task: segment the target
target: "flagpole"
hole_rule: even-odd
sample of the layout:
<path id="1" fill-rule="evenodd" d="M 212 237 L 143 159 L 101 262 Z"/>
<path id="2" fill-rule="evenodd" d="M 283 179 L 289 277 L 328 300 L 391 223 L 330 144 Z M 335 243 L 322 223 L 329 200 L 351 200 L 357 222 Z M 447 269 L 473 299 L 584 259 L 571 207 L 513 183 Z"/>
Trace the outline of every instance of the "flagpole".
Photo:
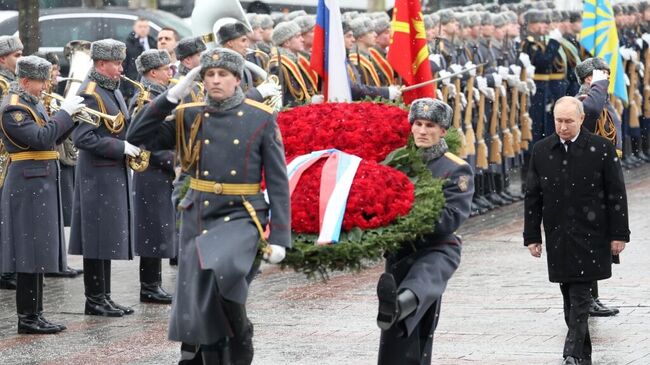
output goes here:
<path id="1" fill-rule="evenodd" d="M 474 70 L 486 64 L 478 64 L 480 65 L 475 65 L 471 67 L 449 75 L 430 80 L 420 83 L 409 86 L 404 86 L 400 89 L 402 93 L 405 92 L 432 84 L 442 80 L 454 77 Z"/>

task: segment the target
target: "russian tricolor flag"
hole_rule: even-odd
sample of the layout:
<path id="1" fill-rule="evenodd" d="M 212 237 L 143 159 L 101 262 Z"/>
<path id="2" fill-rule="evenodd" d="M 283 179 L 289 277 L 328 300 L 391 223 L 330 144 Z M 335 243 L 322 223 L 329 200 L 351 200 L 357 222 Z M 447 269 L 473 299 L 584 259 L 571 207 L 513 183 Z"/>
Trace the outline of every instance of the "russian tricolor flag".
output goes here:
<path id="1" fill-rule="evenodd" d="M 319 0 L 317 10 L 317 14 L 316 25 L 314 31 L 314 42 L 312 47 L 311 66 L 319 75 L 322 79 L 323 95 L 327 101 L 351 101 L 351 94 L 346 65 L 346 55 L 339 2 L 338 0 Z"/>

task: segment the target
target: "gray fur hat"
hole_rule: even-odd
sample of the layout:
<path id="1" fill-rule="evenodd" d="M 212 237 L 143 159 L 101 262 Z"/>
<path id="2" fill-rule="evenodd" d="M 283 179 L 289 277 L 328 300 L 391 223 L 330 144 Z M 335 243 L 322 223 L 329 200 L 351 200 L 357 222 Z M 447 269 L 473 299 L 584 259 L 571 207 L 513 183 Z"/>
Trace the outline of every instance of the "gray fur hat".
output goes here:
<path id="1" fill-rule="evenodd" d="M 176 57 L 180 60 L 182 60 L 197 53 L 200 53 L 206 50 L 207 48 L 203 41 L 200 37 L 187 37 L 180 40 L 176 46 L 174 50 Z"/>
<path id="2" fill-rule="evenodd" d="M 493 25 L 493 18 L 491 13 L 489 12 L 482 12 L 481 15 L 481 25 Z"/>
<path id="3" fill-rule="evenodd" d="M 470 27 L 472 23 L 471 21 L 471 17 L 470 13 L 462 13 L 457 16 L 457 20 L 458 20 L 460 26 L 464 28 Z"/>
<path id="4" fill-rule="evenodd" d="M 306 33 L 313 29 L 316 25 L 316 21 L 315 16 L 309 15 L 302 15 L 304 16 L 300 16 L 296 17 L 293 21 L 301 28 L 301 33 Z"/>
<path id="5" fill-rule="evenodd" d="M 492 14 L 492 21 L 494 26 L 498 28 L 502 27 L 508 24 L 509 22 L 506 15 L 503 13 L 499 13 L 495 14 Z"/>
<path id="6" fill-rule="evenodd" d="M 427 14 L 423 15 L 423 20 L 425 27 L 425 29 L 431 29 L 435 27 L 435 24 L 432 18 L 431 14 Z"/>
<path id="7" fill-rule="evenodd" d="M 518 16 L 516 12 L 509 10 L 511 11 L 505 11 L 507 12 L 503 13 L 508 20 L 509 23 L 518 23 Z"/>
<path id="8" fill-rule="evenodd" d="M 235 39 L 245 36 L 250 32 L 248 28 L 241 22 L 235 22 L 233 23 L 225 24 L 218 29 L 217 34 L 217 39 L 218 43 L 222 46 L 229 41 Z"/>
<path id="9" fill-rule="evenodd" d="M 481 21 L 481 13 L 477 12 L 473 12 L 469 17 L 472 25 L 480 25 Z"/>
<path id="10" fill-rule="evenodd" d="M 16 66 L 16 77 L 21 78 L 36 80 L 49 80 L 51 76 L 51 63 L 45 59 L 34 55 L 20 57 L 17 61 Z"/>
<path id="11" fill-rule="evenodd" d="M 240 78 L 243 78 L 245 59 L 238 53 L 229 49 L 223 48 L 215 48 L 202 53 L 200 60 L 201 69 L 200 73 L 202 78 L 208 68 L 220 68 L 228 70 Z"/>
<path id="12" fill-rule="evenodd" d="M 411 124 L 416 120 L 428 120 L 439 124 L 440 127 L 447 129 L 451 126 L 452 112 L 453 112 L 451 107 L 445 103 L 437 99 L 427 98 L 420 98 L 412 102 L 409 111 L 408 119 Z"/>
<path id="13" fill-rule="evenodd" d="M 39 52 L 34 53 L 34 55 L 42 58 L 45 59 L 53 65 L 60 65 L 60 61 L 58 55 L 54 52 L 47 52 L 47 53 L 39 51 Z"/>
<path id="14" fill-rule="evenodd" d="M 374 18 L 374 31 L 378 34 L 385 32 L 385 31 L 390 29 L 390 21 L 391 20 L 386 17 L 378 17 Z M 425 22 L 426 24 L 426 19 Z"/>
<path id="15" fill-rule="evenodd" d="M 126 57 L 126 45 L 122 42 L 110 38 L 92 42 L 91 47 L 91 58 L 94 60 L 119 61 L 123 61 Z"/>
<path id="16" fill-rule="evenodd" d="M 348 32 L 352 30 L 350 26 L 350 20 L 342 20 L 342 28 L 344 36 L 347 32 Z"/>
<path id="17" fill-rule="evenodd" d="M 170 54 L 165 50 L 151 49 L 144 52 L 136 58 L 135 63 L 137 71 L 140 75 L 143 75 L 150 70 L 158 68 L 171 63 Z"/>
<path id="18" fill-rule="evenodd" d="M 349 24 L 355 38 L 358 38 L 374 30 L 374 23 L 372 27 L 370 26 L 372 21 L 368 18 L 364 16 L 359 16 L 354 19 Z"/>
<path id="19" fill-rule="evenodd" d="M 273 28 L 274 24 L 273 19 L 270 14 L 257 14 L 255 18 L 259 23 L 261 28 L 265 29 L 269 28 Z"/>
<path id="20" fill-rule="evenodd" d="M 429 16 L 433 23 L 433 27 L 438 26 L 440 23 L 440 18 L 438 14 L 437 13 L 433 13 L 429 15 Z"/>
<path id="21" fill-rule="evenodd" d="M 270 15 L 274 25 L 272 26 L 274 26 L 282 22 L 286 21 L 286 16 L 284 13 L 278 12 L 274 12 Z"/>
<path id="22" fill-rule="evenodd" d="M 599 70 L 610 71 L 610 68 L 606 61 L 602 58 L 596 57 L 586 59 L 575 67 L 575 71 L 576 75 L 581 83 L 584 82 L 584 79 L 592 74 L 594 70 L 598 69 Z"/>
<path id="23" fill-rule="evenodd" d="M 14 52 L 23 50 L 23 44 L 18 36 L 11 36 L 5 35 L 0 37 L 0 57 Z"/>
<path id="24" fill-rule="evenodd" d="M 287 20 L 290 21 L 291 21 L 295 19 L 300 16 L 303 16 L 308 15 L 306 11 L 304 10 L 293 10 L 295 11 L 291 11 L 287 16 Z"/>
<path id="25" fill-rule="evenodd" d="M 452 22 L 456 20 L 455 15 L 453 11 L 448 9 L 444 9 L 437 12 L 437 14 L 439 18 L 440 24 L 445 25 Z"/>
<path id="26" fill-rule="evenodd" d="M 538 23 L 542 23 L 546 22 L 546 18 L 545 14 L 541 11 L 536 9 L 531 9 L 529 10 L 523 14 L 524 18 L 524 22 L 527 24 Z"/>
<path id="27" fill-rule="evenodd" d="M 301 34 L 301 30 L 299 26 L 295 22 L 291 21 L 286 21 L 288 22 L 283 22 L 276 25 L 273 31 L 272 36 L 272 41 L 276 46 L 280 46 L 288 40 L 297 35 Z"/>

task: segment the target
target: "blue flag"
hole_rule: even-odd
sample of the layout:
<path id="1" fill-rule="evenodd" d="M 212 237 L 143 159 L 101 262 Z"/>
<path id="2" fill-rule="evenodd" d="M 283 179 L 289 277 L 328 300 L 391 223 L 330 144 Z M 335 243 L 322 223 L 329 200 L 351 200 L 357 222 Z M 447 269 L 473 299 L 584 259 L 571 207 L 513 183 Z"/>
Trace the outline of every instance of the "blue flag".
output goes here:
<path id="1" fill-rule="evenodd" d="M 625 72 L 619 50 L 619 40 L 613 10 L 609 0 L 584 0 L 582 29 L 580 33 L 580 44 L 591 54 L 595 57 L 599 57 L 605 59 L 608 63 L 610 67 L 610 78 L 609 93 L 620 99 L 623 103 L 628 104 L 627 88 L 625 84 Z"/>

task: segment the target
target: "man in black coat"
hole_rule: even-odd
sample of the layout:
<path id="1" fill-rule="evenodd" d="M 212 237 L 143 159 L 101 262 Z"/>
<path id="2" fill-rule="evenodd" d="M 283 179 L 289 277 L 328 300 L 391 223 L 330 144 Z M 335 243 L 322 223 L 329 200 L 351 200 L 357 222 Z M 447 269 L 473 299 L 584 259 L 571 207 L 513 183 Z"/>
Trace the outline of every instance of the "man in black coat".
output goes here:
<path id="1" fill-rule="evenodd" d="M 565 364 L 591 364 L 591 344 L 588 327 L 589 307 L 591 301 L 590 288 L 592 282 L 611 277 L 611 266 L 613 257 L 621 253 L 629 239 L 629 234 L 626 194 L 622 171 L 615 147 L 611 142 L 582 128 L 584 117 L 583 103 L 575 97 L 567 96 L 558 100 L 554 108 L 554 116 L 556 133 L 537 142 L 532 151 L 526 185 L 524 242 L 534 257 L 541 257 L 542 241 L 540 225 L 543 221 L 546 239 L 548 269 L 550 282 L 559 282 L 564 301 L 565 320 L 568 328 L 563 354 Z"/>
<path id="2" fill-rule="evenodd" d="M 150 49 L 155 49 L 157 45 L 157 41 L 154 37 L 150 35 L 150 31 L 149 20 L 142 18 L 138 18 L 134 23 L 132 31 L 124 42 L 126 46 L 126 57 L 123 62 L 124 75 L 133 80 L 137 80 L 139 77 L 135 63 L 136 58 L 143 52 Z M 128 83 L 122 83 L 120 89 L 122 92 L 125 99 L 128 100 L 135 92 L 135 91 L 132 85 Z"/>

